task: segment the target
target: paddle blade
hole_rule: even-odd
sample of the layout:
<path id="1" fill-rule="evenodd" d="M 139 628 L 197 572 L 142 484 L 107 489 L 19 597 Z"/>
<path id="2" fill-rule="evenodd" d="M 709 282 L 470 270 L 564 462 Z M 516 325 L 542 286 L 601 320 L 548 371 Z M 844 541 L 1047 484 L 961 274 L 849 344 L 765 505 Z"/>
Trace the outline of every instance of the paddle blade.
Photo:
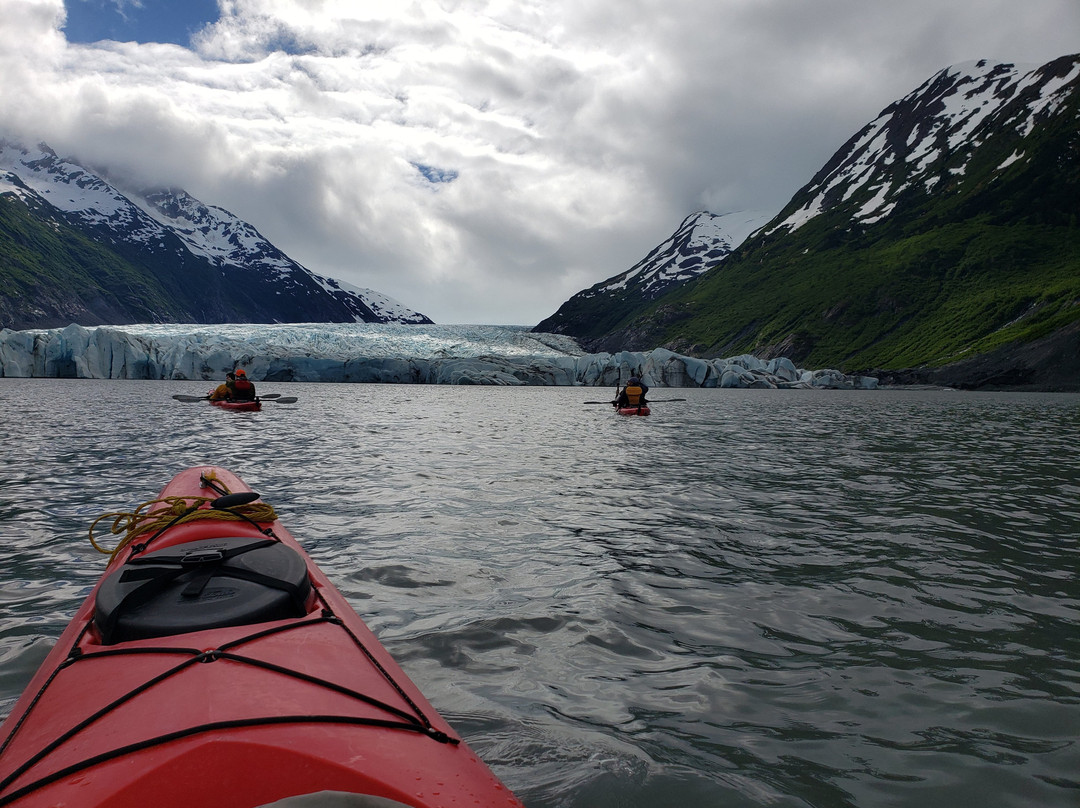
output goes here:
<path id="1" fill-rule="evenodd" d="M 291 404 L 297 402 L 297 397 L 293 396 L 286 396 L 284 397 L 274 398 L 268 399 L 269 403 L 287 404 Z"/>
<path id="2" fill-rule="evenodd" d="M 176 394 L 171 397 L 177 401 L 186 402 L 192 402 L 205 401 L 209 400 L 209 396 L 195 396 Z"/>

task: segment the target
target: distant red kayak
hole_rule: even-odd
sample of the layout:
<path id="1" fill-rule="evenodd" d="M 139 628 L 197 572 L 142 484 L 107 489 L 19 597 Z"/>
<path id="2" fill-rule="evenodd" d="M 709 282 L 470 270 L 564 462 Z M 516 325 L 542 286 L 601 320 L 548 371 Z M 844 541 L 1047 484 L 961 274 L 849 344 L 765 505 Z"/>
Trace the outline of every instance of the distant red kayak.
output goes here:
<path id="1" fill-rule="evenodd" d="M 625 416 L 646 416 L 650 415 L 651 411 L 649 407 L 644 405 L 639 406 L 630 406 L 617 408 L 617 414 Z"/>
<path id="2" fill-rule="evenodd" d="M 94 808 L 251 808 L 298 795 L 333 791 L 342 805 L 429 808 L 523 808 L 517 799 L 440 716 L 266 504 L 235 475 L 219 467 L 195 467 L 179 473 L 154 500 L 132 513 L 126 536 L 97 584 L 0 728 L 0 806 Z"/>

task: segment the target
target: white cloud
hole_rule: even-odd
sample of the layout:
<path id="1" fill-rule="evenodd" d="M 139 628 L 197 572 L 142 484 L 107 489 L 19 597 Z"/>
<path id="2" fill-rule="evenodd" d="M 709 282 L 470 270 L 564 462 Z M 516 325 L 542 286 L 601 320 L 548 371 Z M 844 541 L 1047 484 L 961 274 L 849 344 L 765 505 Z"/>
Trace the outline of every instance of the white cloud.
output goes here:
<path id="1" fill-rule="evenodd" d="M 0 25 L 0 64 L 5 80 L 0 119 L 10 135 L 43 141 L 136 183 L 180 185 L 204 201 L 230 209 L 311 270 L 384 292 L 442 322 L 537 323 L 580 289 L 623 271 L 671 233 L 685 215 L 699 209 L 779 209 L 856 129 L 943 66 L 975 58 L 1041 63 L 1074 50 L 1080 3 L 1068 0 L 911 0 L 903 4 L 865 0 L 548 0 L 220 0 L 222 19 L 196 37 L 194 49 L 138 43 L 66 44 L 61 0 L 5 0 Z"/>

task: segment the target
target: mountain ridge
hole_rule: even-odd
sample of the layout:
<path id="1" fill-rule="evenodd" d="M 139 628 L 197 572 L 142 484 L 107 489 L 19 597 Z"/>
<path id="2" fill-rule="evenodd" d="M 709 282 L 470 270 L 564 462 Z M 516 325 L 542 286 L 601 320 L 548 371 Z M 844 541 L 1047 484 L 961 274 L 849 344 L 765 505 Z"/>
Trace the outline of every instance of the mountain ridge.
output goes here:
<path id="1" fill-rule="evenodd" d="M 576 294 L 563 304 L 556 313 L 539 323 L 533 330 L 538 332 L 563 333 L 586 339 L 598 336 L 605 330 L 627 319 L 672 289 L 697 277 L 732 253 L 738 245 L 772 218 L 772 214 L 759 211 L 739 211 L 723 215 L 699 211 L 686 217 L 671 236 L 648 253 L 644 258 L 629 269 Z"/>
<path id="2" fill-rule="evenodd" d="M 924 380 L 961 379 L 967 387 L 981 384 L 953 366 L 975 362 L 987 384 L 998 376 L 985 357 L 995 356 L 1001 368 L 1022 355 L 1041 362 L 1066 361 L 1075 349 L 1070 330 L 1080 318 L 1080 55 L 1069 55 L 1029 70 L 982 60 L 943 69 L 856 132 L 772 220 L 706 271 L 651 300 L 624 300 L 620 308 L 634 312 L 595 332 L 572 324 L 565 333 L 578 337 L 589 351 L 660 346 L 692 356 L 717 356 L 748 352 L 763 358 L 784 355 L 798 362 L 868 373 L 910 371 Z M 1059 346 L 1050 352 L 1021 350 L 1037 342 Z M 1039 376 L 1030 366 L 1022 375 Z"/>
<path id="3" fill-rule="evenodd" d="M 382 322 L 431 323 L 430 319 L 387 296 L 313 273 L 270 244 L 253 226 L 220 207 L 206 205 L 181 189 L 120 190 L 98 173 L 58 155 L 42 143 L 36 150 L 0 141 L 0 201 L 5 209 L 0 223 L 0 278 L 5 281 L 0 298 L 0 326 L 11 328 L 54 327 L 76 322 L 85 325 L 142 322 Z M 93 261 L 103 262 L 100 271 L 108 277 L 123 275 L 125 282 L 99 288 L 94 285 Z M 85 240 L 98 246 L 88 251 Z M 68 285 L 78 275 L 75 289 Z"/>

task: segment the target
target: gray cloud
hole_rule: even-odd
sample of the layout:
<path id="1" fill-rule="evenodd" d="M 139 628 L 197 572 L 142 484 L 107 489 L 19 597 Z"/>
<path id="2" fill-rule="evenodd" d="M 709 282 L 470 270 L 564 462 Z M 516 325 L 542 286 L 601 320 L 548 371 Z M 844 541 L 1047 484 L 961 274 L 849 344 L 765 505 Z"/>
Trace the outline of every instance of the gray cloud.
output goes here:
<path id="1" fill-rule="evenodd" d="M 945 65 L 981 58 L 1038 64 L 1076 50 L 1080 5 L 1072 0 L 935 0 L 753 0 L 609 0 L 354 2 L 350 0 L 220 0 L 222 19 L 199 34 L 192 47 L 128 43 L 68 44 L 62 36 L 62 0 L 6 0 L 0 27 L 0 67 L 5 77 L 0 116 L 8 136 L 46 140 L 59 151 L 108 168 L 118 182 L 177 185 L 250 221 L 278 246 L 314 271 L 386 293 L 442 322 L 536 323 L 578 290 L 629 268 L 695 210 L 779 209 L 855 130 Z"/>

